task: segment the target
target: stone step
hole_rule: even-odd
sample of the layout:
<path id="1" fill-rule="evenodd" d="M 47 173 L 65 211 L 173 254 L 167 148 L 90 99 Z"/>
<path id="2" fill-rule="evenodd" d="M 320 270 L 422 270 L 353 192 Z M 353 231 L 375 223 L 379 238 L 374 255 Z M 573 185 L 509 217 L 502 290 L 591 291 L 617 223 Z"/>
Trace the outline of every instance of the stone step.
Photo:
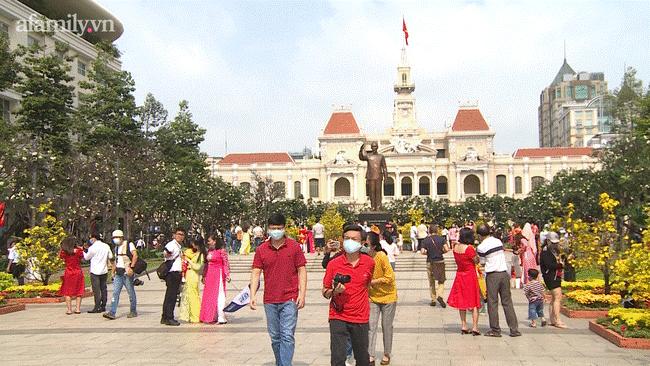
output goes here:
<path id="1" fill-rule="evenodd" d="M 421 272 L 426 273 L 426 257 L 418 253 L 404 252 L 396 258 L 396 272 Z M 254 253 L 246 255 L 229 255 L 230 270 L 234 273 L 243 273 L 250 272 L 254 257 Z M 309 272 L 325 271 L 322 267 L 322 256 L 311 253 L 305 254 L 307 262 L 306 267 Z M 448 253 L 444 255 L 445 259 L 446 271 L 456 271 L 456 264 L 452 253 Z"/>

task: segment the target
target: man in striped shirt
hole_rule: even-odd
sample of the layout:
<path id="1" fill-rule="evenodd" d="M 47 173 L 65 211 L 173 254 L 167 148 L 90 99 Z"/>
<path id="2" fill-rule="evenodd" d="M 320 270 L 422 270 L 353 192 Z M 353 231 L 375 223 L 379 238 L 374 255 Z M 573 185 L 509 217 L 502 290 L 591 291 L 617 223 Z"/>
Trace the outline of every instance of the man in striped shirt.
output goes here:
<path id="1" fill-rule="evenodd" d="M 507 323 L 510 329 L 510 336 L 515 337 L 522 336 L 518 329 L 518 321 L 515 313 L 510 290 L 510 278 L 504 252 L 503 243 L 498 239 L 492 236 L 490 228 L 487 224 L 480 224 L 477 229 L 477 233 L 481 238 L 482 242 L 477 248 L 477 253 L 486 273 L 487 303 L 489 322 L 491 330 L 485 333 L 485 336 L 496 337 L 501 337 L 501 330 L 499 326 L 498 301 L 500 296 Z"/>

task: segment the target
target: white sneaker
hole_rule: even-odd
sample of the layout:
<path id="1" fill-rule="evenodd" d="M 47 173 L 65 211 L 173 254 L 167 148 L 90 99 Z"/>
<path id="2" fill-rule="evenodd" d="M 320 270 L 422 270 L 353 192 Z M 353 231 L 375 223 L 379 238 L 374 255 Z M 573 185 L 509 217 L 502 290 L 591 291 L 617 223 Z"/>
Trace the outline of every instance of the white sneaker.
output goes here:
<path id="1" fill-rule="evenodd" d="M 349 357 L 351 358 L 347 358 L 345 364 L 347 366 L 355 366 L 356 364 L 353 357 Z"/>

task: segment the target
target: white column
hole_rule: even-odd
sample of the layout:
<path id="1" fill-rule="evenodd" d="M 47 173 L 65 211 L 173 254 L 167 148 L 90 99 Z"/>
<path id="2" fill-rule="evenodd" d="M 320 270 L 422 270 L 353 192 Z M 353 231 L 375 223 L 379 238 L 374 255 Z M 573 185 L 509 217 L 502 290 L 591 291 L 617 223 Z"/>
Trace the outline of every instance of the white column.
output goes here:
<path id="1" fill-rule="evenodd" d="M 513 165 L 509 165 L 508 169 L 509 173 L 509 188 L 510 196 L 513 197 L 514 197 L 514 176 Z"/>
<path id="2" fill-rule="evenodd" d="M 456 176 L 457 174 L 456 180 L 457 178 L 457 201 L 461 201 L 464 196 L 464 195 L 461 189 L 461 176 L 460 171 L 457 171 Z"/>
<path id="3" fill-rule="evenodd" d="M 351 199 L 352 201 L 356 201 L 358 196 L 358 175 L 356 171 L 354 172 L 353 173 L 353 190 Z"/>
<path id="4" fill-rule="evenodd" d="M 233 185 L 236 186 L 238 185 L 238 164 L 233 164 Z"/>
<path id="5" fill-rule="evenodd" d="M 489 194 L 488 187 L 489 189 L 488 182 L 488 177 L 487 170 L 485 170 L 483 171 L 484 187 L 484 194 Z"/>
<path id="6" fill-rule="evenodd" d="M 546 179 L 549 183 L 552 179 L 551 170 L 551 165 L 550 163 L 546 163 L 545 166 Z"/>
<path id="7" fill-rule="evenodd" d="M 435 200 L 437 195 L 437 181 L 435 165 L 432 166 L 431 175 L 432 173 L 430 191 L 432 199 Z"/>
<path id="8" fill-rule="evenodd" d="M 395 189 L 395 198 L 400 198 L 402 197 L 401 192 L 401 176 L 398 170 L 394 173 L 396 174 Z"/>
<path id="9" fill-rule="evenodd" d="M 530 193 L 530 183 L 529 170 L 529 166 L 530 165 L 526 164 L 524 166 L 524 175 L 525 193 L 528 194 Z"/>
<path id="10" fill-rule="evenodd" d="M 305 201 L 308 199 L 308 194 L 307 196 L 308 189 L 307 185 L 308 183 L 306 175 L 306 169 L 302 169 L 302 179 L 301 192 Z"/>
<path id="11" fill-rule="evenodd" d="M 327 174 L 327 194 L 328 202 L 330 202 L 332 201 L 331 190 L 331 174 L 329 171 Z"/>

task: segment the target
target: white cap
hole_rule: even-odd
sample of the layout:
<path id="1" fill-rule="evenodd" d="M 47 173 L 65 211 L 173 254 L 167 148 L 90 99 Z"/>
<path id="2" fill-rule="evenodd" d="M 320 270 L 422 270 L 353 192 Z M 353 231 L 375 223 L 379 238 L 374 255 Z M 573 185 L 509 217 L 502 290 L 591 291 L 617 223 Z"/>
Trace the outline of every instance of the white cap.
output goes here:
<path id="1" fill-rule="evenodd" d="M 116 230 L 112 232 L 112 237 L 124 237 L 124 235 L 122 231 L 120 230 Z"/>

